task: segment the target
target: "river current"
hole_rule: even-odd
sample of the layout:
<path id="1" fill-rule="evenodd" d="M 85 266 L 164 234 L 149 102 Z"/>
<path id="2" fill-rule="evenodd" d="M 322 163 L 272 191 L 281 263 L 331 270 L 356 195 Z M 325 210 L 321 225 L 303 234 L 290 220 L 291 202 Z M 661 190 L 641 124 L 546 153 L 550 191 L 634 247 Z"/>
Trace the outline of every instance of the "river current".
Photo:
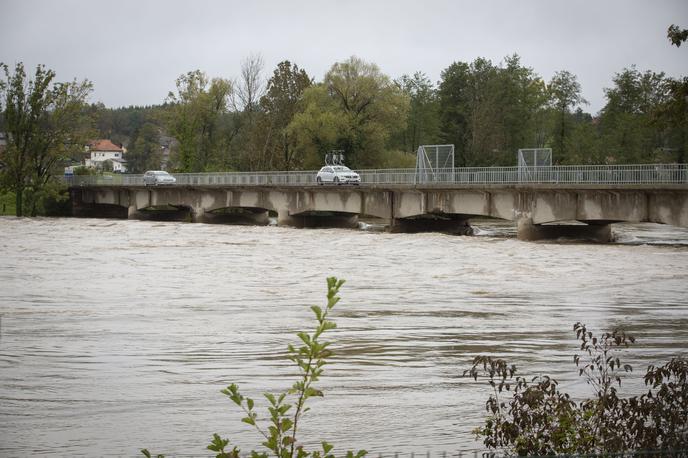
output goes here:
<path id="1" fill-rule="evenodd" d="M 332 315 L 338 327 L 325 336 L 335 353 L 318 385 L 326 394 L 312 403 L 299 428 L 308 446 L 327 440 L 338 450 L 366 448 L 371 455 L 482 450 L 471 431 L 482 423 L 489 386 L 460 376 L 476 354 L 491 354 L 509 359 L 524 374 L 549 374 L 560 380 L 564 389 L 579 397 L 593 392 L 578 376 L 572 357 L 578 351 L 572 325 L 579 320 L 597 333 L 621 325 L 639 341 L 621 357 L 635 369 L 621 386 L 623 393 L 639 394 L 647 364 L 663 364 L 673 356 L 688 354 L 688 230 L 650 224 L 614 226 L 617 243 L 518 242 L 511 225 L 477 221 L 477 236 L 461 237 L 438 234 L 393 234 L 360 230 L 255 227 L 94 219 L 21 219 L 4 217 L 0 219 L 0 456 L 136 456 L 142 447 L 169 456 L 212 456 L 205 448 L 215 432 L 248 451 L 262 442 L 256 432 L 240 421 L 243 413 L 219 390 L 236 382 L 244 395 L 256 398 L 259 414 L 265 417 L 263 392 L 287 389 L 298 375 L 286 357 L 286 345 L 299 342 L 293 333 L 314 328 L 310 304 L 324 304 L 327 275 L 347 279 Z"/>

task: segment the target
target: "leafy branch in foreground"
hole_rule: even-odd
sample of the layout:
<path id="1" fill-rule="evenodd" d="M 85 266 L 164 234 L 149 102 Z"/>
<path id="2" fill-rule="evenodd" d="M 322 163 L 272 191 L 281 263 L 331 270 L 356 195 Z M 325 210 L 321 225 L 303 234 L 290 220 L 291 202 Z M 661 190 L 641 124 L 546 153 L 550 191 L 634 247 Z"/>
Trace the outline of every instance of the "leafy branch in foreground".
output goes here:
<path id="1" fill-rule="evenodd" d="M 308 400 L 313 397 L 322 397 L 323 393 L 314 386 L 323 372 L 328 359 L 333 354 L 329 348 L 331 342 L 320 340 L 325 332 L 336 328 L 336 324 L 328 319 L 328 315 L 340 299 L 338 293 L 344 281 L 330 276 L 327 280 L 327 303 L 324 309 L 316 305 L 311 307 L 317 321 L 317 325 L 312 333 L 302 332 L 297 333 L 301 346 L 288 345 L 288 358 L 297 365 L 300 375 L 291 388 L 278 394 L 263 393 L 268 403 L 269 420 L 264 425 L 259 421 L 254 399 L 242 395 L 237 385 L 233 384 L 220 391 L 243 410 L 245 415 L 241 421 L 252 426 L 264 440 L 261 444 L 271 453 L 251 451 L 250 456 L 254 458 L 266 458 L 270 455 L 280 458 L 334 458 L 332 451 L 334 446 L 325 441 L 321 442 L 322 450 L 308 452 L 298 440 L 298 426 L 303 416 L 309 409 L 306 405 Z M 215 458 L 239 458 L 241 451 L 235 446 L 229 449 L 230 441 L 214 433 L 212 442 L 206 448 L 217 453 Z M 346 452 L 346 458 L 362 458 L 368 452 L 360 450 L 355 453 L 351 451 Z M 143 449 L 142 453 L 148 458 L 152 456 L 148 450 Z M 294 398 L 294 402 L 287 401 Z"/>
<path id="2" fill-rule="evenodd" d="M 623 398 L 618 396 L 616 385 L 621 386 L 621 375 L 632 371 L 631 365 L 621 363 L 618 353 L 636 340 L 621 330 L 604 333 L 598 338 L 581 323 L 576 323 L 574 327 L 582 354 L 573 357 L 579 373 L 594 390 L 594 398 L 575 403 L 569 394 L 560 391 L 556 380 L 547 376 L 537 376 L 530 379 L 516 375 L 516 367 L 503 360 L 485 356 L 476 356 L 471 368 L 463 373 L 475 379 L 485 378 L 493 391 L 486 403 L 488 416 L 483 427 L 476 429 L 476 434 L 488 449 L 500 449 L 520 455 L 589 454 L 626 452 L 630 450 L 682 450 L 688 442 L 688 360 L 679 357 L 660 367 L 650 366 L 643 380 L 648 387 L 648 393 L 638 397 Z M 503 399 L 508 391 L 511 395 L 507 401 Z"/>

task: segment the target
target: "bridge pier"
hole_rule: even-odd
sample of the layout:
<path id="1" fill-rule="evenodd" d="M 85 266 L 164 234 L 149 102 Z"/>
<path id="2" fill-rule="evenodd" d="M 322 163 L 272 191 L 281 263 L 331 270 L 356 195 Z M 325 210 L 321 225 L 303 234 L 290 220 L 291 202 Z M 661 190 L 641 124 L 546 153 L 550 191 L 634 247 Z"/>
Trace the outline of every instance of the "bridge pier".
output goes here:
<path id="1" fill-rule="evenodd" d="M 130 205 L 132 206 L 127 207 L 127 219 L 140 219 L 140 213 L 135 205 Z"/>
<path id="2" fill-rule="evenodd" d="M 606 243 L 612 240 L 611 224 L 592 225 L 582 224 L 578 225 L 568 224 L 555 224 L 549 225 L 533 224 L 532 219 L 519 219 L 517 229 L 517 239 L 525 241 L 548 240 L 554 240 L 560 238 L 565 238 L 585 240 Z"/>
<path id="3" fill-rule="evenodd" d="M 191 207 L 190 210 L 190 218 L 191 222 L 198 223 L 205 223 L 207 218 L 205 216 L 205 211 L 203 207 Z"/>

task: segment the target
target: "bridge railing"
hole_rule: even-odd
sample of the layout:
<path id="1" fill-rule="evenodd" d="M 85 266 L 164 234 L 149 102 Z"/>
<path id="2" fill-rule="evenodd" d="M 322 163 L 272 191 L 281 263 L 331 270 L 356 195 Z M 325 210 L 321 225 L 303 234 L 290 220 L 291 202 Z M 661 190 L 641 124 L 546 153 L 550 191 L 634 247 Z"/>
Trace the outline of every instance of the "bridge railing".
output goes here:
<path id="1" fill-rule="evenodd" d="M 604 185 L 627 184 L 688 184 L 688 164 L 642 164 L 640 165 L 570 165 L 539 167 L 475 167 L 438 169 L 420 173 L 413 169 L 373 169 L 358 171 L 362 184 L 373 185 L 417 185 L 421 186 L 446 185 L 535 184 L 597 184 Z M 292 172 L 236 172 L 214 173 L 175 173 L 176 185 L 193 186 L 298 186 L 316 185 L 316 171 L 294 171 Z M 63 181 L 72 186 L 143 186 L 143 175 L 115 174 L 104 176 L 93 175 L 64 177 Z"/>

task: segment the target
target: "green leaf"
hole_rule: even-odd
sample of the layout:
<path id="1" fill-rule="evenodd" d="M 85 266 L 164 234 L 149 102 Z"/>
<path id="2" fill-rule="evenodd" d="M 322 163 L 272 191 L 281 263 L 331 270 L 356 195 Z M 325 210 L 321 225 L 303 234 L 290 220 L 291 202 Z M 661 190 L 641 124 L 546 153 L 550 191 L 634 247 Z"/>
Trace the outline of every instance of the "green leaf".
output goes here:
<path id="1" fill-rule="evenodd" d="M 330 444 L 324 441 L 320 444 L 322 444 L 324 454 L 328 454 L 333 448 L 333 445 Z"/>
<path id="2" fill-rule="evenodd" d="M 248 409 L 249 411 L 253 409 L 254 403 L 253 399 L 249 398 L 247 398 L 247 403 Z"/>
<path id="3" fill-rule="evenodd" d="M 249 417 L 243 417 L 241 421 L 250 425 L 255 426 L 255 421 L 253 418 Z"/>
<path id="4" fill-rule="evenodd" d="M 294 441 L 293 437 L 289 436 L 285 436 L 282 440 L 283 445 L 287 446 L 288 445 L 292 444 Z"/>
<path id="5" fill-rule="evenodd" d="M 282 421 L 281 425 L 281 429 L 283 432 L 287 432 L 288 431 L 292 428 L 293 424 L 293 421 L 287 418 L 284 418 Z"/>
<path id="6" fill-rule="evenodd" d="M 314 304 L 311 308 L 315 314 L 318 321 L 322 320 L 322 310 L 319 306 L 315 305 Z"/>
<path id="7" fill-rule="evenodd" d="M 331 330 L 337 328 L 336 323 L 329 321 L 324 321 L 323 324 L 323 331 Z"/>
<path id="8" fill-rule="evenodd" d="M 323 392 L 314 388 L 310 387 L 308 387 L 305 391 L 306 396 L 310 397 L 315 396 L 319 397 L 323 397 Z"/>
<path id="9" fill-rule="evenodd" d="M 264 397 L 266 397 L 272 406 L 276 406 L 277 404 L 276 400 L 273 394 L 269 393 L 264 393 Z"/>
<path id="10" fill-rule="evenodd" d="M 310 336 L 307 333 L 303 332 L 298 332 L 297 335 L 307 346 L 310 346 L 311 342 Z"/>
<path id="11" fill-rule="evenodd" d="M 229 440 L 223 439 L 216 433 L 215 433 L 211 442 L 207 447 L 207 449 L 212 451 L 219 452 L 223 452 L 225 447 L 229 444 Z"/>
<path id="12" fill-rule="evenodd" d="M 283 404 L 285 405 L 281 405 L 278 410 L 281 415 L 285 415 L 286 413 L 292 406 L 291 404 Z"/>

